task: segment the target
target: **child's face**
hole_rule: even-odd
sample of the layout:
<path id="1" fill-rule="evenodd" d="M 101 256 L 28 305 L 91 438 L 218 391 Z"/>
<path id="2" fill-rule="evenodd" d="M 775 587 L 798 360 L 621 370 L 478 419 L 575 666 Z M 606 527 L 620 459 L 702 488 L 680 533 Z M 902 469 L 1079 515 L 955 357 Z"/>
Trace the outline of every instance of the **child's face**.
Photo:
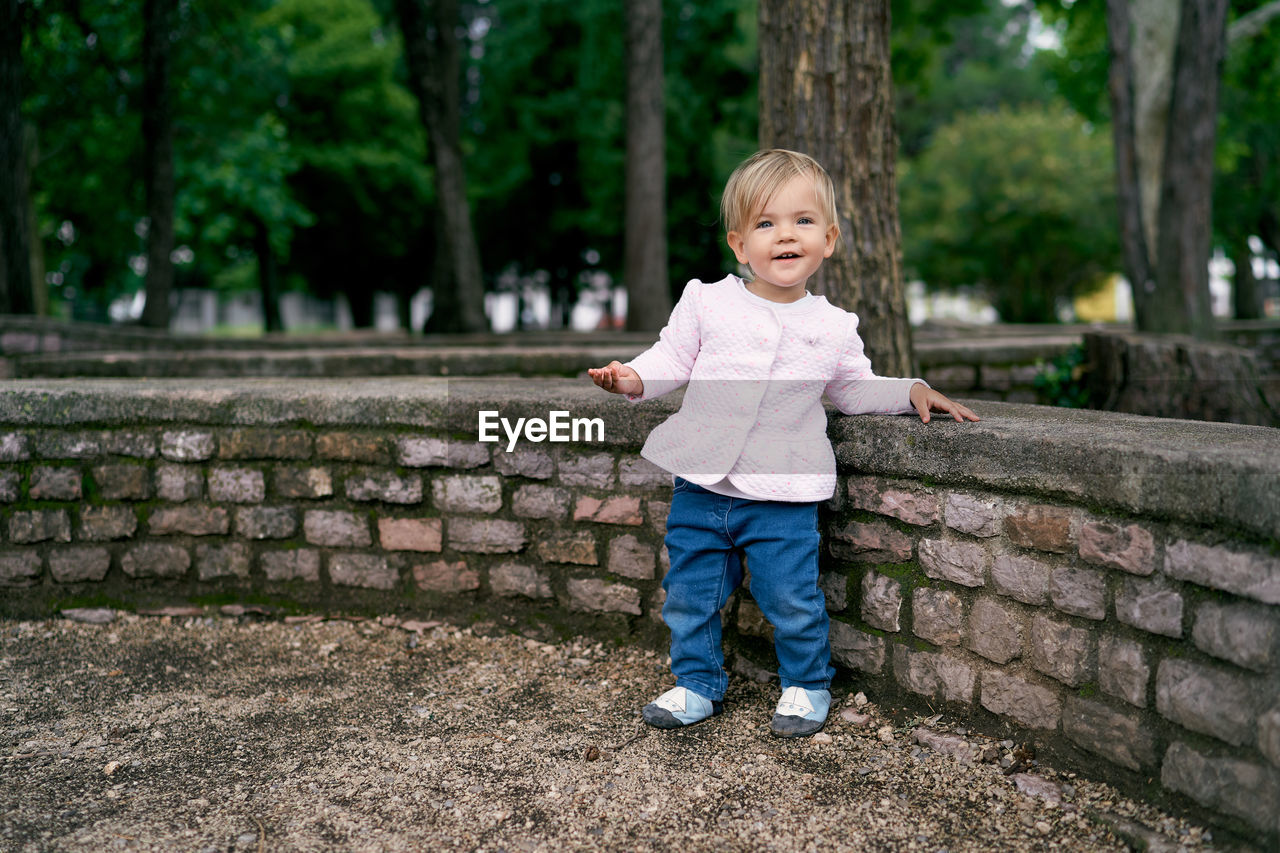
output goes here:
<path id="1" fill-rule="evenodd" d="M 806 281 L 834 251 L 838 230 L 836 224 L 825 221 L 819 205 L 813 179 L 800 174 L 783 185 L 748 221 L 745 232 L 729 231 L 727 241 L 739 262 L 749 266 L 755 277 L 747 286 L 755 294 L 775 302 L 792 302 L 804 297 Z"/>

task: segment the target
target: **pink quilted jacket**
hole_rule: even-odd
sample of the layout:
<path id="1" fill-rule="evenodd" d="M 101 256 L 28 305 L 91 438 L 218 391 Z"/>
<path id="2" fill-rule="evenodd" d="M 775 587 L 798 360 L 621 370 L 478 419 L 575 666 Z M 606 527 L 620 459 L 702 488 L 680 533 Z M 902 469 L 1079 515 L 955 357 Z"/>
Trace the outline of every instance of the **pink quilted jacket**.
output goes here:
<path id="1" fill-rule="evenodd" d="M 629 399 L 652 399 L 688 384 L 681 409 L 650 433 L 641 455 L 666 470 L 705 487 L 727 477 L 739 490 L 775 501 L 819 501 L 833 496 L 836 479 L 834 455 L 826 431 L 826 414 L 821 401 L 823 393 L 845 414 L 912 412 L 908 390 L 919 380 L 876 377 L 857 333 L 858 318 L 817 296 L 796 310 L 781 310 L 747 291 L 741 279 L 732 275 L 712 284 L 694 280 L 687 285 L 657 343 L 628 363 L 643 379 L 644 393 Z"/>

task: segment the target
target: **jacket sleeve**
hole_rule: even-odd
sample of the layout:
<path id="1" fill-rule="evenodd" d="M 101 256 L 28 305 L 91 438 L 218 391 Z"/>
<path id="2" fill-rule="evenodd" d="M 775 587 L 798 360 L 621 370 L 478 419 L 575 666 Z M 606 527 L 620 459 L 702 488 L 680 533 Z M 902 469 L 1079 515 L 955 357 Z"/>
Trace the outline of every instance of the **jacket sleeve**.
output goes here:
<path id="1" fill-rule="evenodd" d="M 845 341 L 835 374 L 825 389 L 827 396 L 840 411 L 846 414 L 902 414 L 914 411 L 909 396 L 911 387 L 918 382 L 925 384 L 921 379 L 882 377 L 874 374 L 870 361 L 865 354 L 863 342 L 857 332 L 859 320 L 856 314 L 850 314 Z"/>
<path id="2" fill-rule="evenodd" d="M 628 395 L 628 399 L 635 401 L 646 400 L 661 396 L 682 387 L 689 379 L 701 344 L 700 319 L 701 282 L 695 279 L 687 284 L 665 327 L 661 330 L 658 341 L 650 348 L 626 364 L 638 373 L 645 386 L 641 395 Z"/>

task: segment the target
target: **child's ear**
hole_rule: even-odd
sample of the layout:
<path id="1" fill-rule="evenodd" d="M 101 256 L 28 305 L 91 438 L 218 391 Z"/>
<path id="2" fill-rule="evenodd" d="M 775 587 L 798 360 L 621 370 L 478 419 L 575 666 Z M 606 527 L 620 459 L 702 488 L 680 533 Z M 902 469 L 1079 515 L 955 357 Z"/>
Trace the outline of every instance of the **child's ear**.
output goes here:
<path id="1" fill-rule="evenodd" d="M 727 243 L 735 255 L 739 263 L 745 264 L 749 262 L 745 252 L 745 242 L 742 236 L 736 231 L 729 231 L 726 236 Z"/>
<path id="2" fill-rule="evenodd" d="M 839 233 L 839 229 L 837 225 L 833 223 L 828 228 L 826 232 L 826 243 L 824 253 L 824 258 L 830 258 L 834 252 Z"/>

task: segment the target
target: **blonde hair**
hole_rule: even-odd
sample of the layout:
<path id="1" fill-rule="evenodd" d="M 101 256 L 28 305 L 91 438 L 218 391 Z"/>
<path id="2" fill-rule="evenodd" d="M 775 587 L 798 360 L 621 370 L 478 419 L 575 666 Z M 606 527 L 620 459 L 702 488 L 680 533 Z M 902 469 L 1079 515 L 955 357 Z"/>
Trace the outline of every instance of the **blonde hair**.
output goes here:
<path id="1" fill-rule="evenodd" d="M 726 232 L 745 232 L 751 217 L 766 204 L 781 187 L 798 175 L 812 178 L 820 212 L 830 225 L 838 226 L 833 182 L 823 167 L 815 160 L 807 155 L 786 149 L 770 149 L 757 152 L 738 166 L 728 179 L 721 200 L 721 215 Z"/>

